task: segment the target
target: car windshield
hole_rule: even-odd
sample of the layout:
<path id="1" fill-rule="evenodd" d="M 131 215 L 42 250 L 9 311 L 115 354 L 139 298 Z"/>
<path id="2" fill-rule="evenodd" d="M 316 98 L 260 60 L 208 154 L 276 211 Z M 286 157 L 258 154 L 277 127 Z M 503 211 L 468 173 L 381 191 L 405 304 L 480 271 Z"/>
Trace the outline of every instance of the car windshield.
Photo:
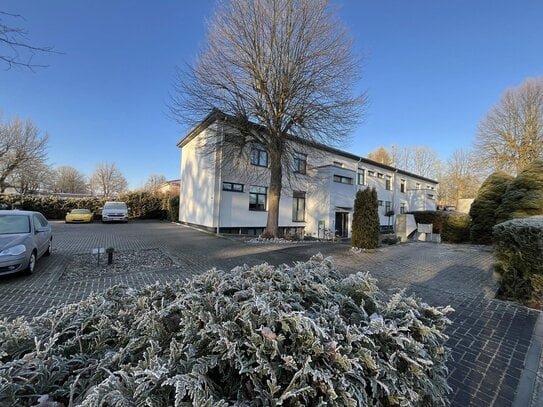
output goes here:
<path id="1" fill-rule="evenodd" d="M 70 212 L 73 214 L 89 214 L 92 212 L 88 209 L 74 209 Z"/>
<path id="2" fill-rule="evenodd" d="M 9 234 L 30 233 L 30 220 L 28 216 L 16 215 L 0 215 L 0 234 Z"/>
<path id="3" fill-rule="evenodd" d="M 123 202 L 112 202 L 110 203 L 106 203 L 104 206 L 105 209 L 119 209 L 123 210 L 127 208 L 125 203 Z"/>

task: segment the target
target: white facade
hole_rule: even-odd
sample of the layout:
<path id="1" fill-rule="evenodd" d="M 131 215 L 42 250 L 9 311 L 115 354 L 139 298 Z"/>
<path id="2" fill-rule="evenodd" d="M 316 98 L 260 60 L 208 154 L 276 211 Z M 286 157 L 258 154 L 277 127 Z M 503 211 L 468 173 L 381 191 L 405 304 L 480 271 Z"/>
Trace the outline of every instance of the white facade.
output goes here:
<path id="1" fill-rule="evenodd" d="M 309 147 L 300 147 L 306 158 L 306 172 L 292 177 L 282 188 L 279 215 L 279 226 L 286 233 L 294 232 L 317 237 L 350 236 L 355 195 L 358 190 L 375 187 L 378 195 L 380 221 L 382 226 L 394 225 L 395 216 L 385 216 L 388 210 L 397 214 L 410 211 L 436 210 L 437 182 L 342 151 L 322 146 Z M 267 189 L 269 178 L 268 170 L 264 167 L 249 164 L 249 154 L 247 154 L 247 165 L 244 170 L 235 169 L 230 165 L 235 159 L 208 141 L 224 133 L 224 124 L 210 116 L 178 143 L 181 150 L 181 185 L 179 221 L 229 233 L 260 234 L 267 223 Z"/>

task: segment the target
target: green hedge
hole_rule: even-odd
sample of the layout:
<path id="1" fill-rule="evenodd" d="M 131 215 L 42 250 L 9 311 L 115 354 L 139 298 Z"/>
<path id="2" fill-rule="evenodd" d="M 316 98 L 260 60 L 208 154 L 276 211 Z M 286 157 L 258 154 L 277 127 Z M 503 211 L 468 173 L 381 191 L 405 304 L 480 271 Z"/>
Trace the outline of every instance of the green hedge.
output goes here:
<path id="1" fill-rule="evenodd" d="M 65 218 L 66 213 L 75 208 L 85 208 L 89 209 L 95 213 L 95 219 L 99 220 L 101 215 L 101 210 L 106 200 L 102 198 L 91 197 L 89 198 L 67 198 L 52 196 L 37 196 L 29 195 L 25 196 L 11 195 L 0 195 L 0 205 L 15 209 L 37 211 L 42 213 L 47 219 L 54 220 L 61 220 Z M 170 215 L 169 201 L 167 197 L 156 195 L 146 192 L 130 192 L 120 196 L 117 200 L 125 202 L 129 208 L 129 217 L 133 219 L 167 219 L 174 216 L 177 221 L 179 207 L 179 197 L 177 197 L 177 207 L 172 209 L 174 212 Z M 175 198 L 173 202 L 175 205 Z"/>
<path id="2" fill-rule="evenodd" d="M 495 242 L 496 256 L 498 260 L 498 270 L 501 274 L 500 288 L 497 295 L 504 298 L 512 298 L 525 302 L 534 301 L 541 302 L 541 284 L 543 273 L 543 216 L 536 216 L 528 218 L 515 219 L 498 224 L 493 229 L 493 237 Z"/>
<path id="3" fill-rule="evenodd" d="M 414 216 L 417 223 L 428 224 L 433 224 L 433 233 L 440 233 L 442 241 L 454 243 L 462 243 L 470 241 L 470 219 L 469 215 L 457 212 L 443 211 L 419 211 L 417 212 L 409 212 L 414 215 Z"/>
<path id="4" fill-rule="evenodd" d="M 377 192 L 374 188 L 368 188 L 357 192 L 354 204 L 354 210 L 352 226 L 352 246 L 356 248 L 373 249 L 378 247 L 379 243 L 379 224 Z"/>
<path id="5" fill-rule="evenodd" d="M 212 270 L 189 280 L 168 285 L 157 284 L 138 290 L 117 286 L 101 295 L 93 295 L 77 303 L 59 307 L 31 320 L 0 320 L 0 405 L 5 406 L 37 406 L 39 395 L 47 395 L 47 405 L 108 406 L 324 406 L 335 407 L 358 406 L 445 406 L 450 388 L 447 384 L 449 350 L 445 346 L 449 307 L 433 307 L 401 291 L 390 294 L 381 291 L 366 272 L 343 277 L 331 259 L 320 256 L 291 266 L 283 265 L 276 268 L 267 264 L 237 267 L 229 271 Z"/>

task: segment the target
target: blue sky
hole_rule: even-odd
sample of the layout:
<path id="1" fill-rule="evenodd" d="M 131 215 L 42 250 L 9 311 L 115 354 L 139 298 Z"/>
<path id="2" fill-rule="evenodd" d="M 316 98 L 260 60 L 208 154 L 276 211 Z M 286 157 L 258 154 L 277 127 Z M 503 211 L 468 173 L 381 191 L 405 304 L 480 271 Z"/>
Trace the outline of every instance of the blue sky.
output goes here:
<path id="1" fill-rule="evenodd" d="M 144 1 L 3 0 L 0 9 L 6 12 L 20 14 L 27 20 L 19 23 L 28 30 L 30 41 L 37 45 L 52 45 L 64 54 L 39 56 L 36 61 L 50 66 L 33 72 L 15 69 L 0 72 L 0 107 L 4 120 L 18 116 L 30 119 L 50 135 L 48 155 L 52 166 L 71 165 L 89 176 L 100 161 L 115 162 L 133 188 L 140 186 L 150 174 L 161 174 L 170 179 L 179 177 L 180 156 L 176 144 L 186 130 L 168 118 L 166 105 L 176 66 L 194 60 L 204 40 L 205 22 L 213 10 L 214 0 L 184 1 Z M 364 56 L 363 77 L 359 88 L 366 90 L 370 100 L 365 121 L 354 131 L 351 144 L 343 148 L 356 154 L 364 155 L 381 145 L 426 145 L 435 149 L 444 160 L 455 148 L 470 148 L 479 122 L 507 87 L 519 85 L 525 78 L 543 75 L 543 3 L 539 0 L 393 0 L 332 0 L 343 20 L 350 28 L 355 39 L 355 49 Z"/>

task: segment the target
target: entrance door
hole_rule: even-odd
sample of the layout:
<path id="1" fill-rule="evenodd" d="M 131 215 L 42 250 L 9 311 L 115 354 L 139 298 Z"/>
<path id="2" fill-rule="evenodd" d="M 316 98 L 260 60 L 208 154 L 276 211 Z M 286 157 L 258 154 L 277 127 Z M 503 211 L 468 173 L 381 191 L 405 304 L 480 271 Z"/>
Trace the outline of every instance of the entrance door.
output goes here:
<path id="1" fill-rule="evenodd" d="M 335 222 L 336 236 L 341 237 L 348 237 L 348 217 L 349 213 L 347 212 L 336 212 L 335 215 Z"/>

